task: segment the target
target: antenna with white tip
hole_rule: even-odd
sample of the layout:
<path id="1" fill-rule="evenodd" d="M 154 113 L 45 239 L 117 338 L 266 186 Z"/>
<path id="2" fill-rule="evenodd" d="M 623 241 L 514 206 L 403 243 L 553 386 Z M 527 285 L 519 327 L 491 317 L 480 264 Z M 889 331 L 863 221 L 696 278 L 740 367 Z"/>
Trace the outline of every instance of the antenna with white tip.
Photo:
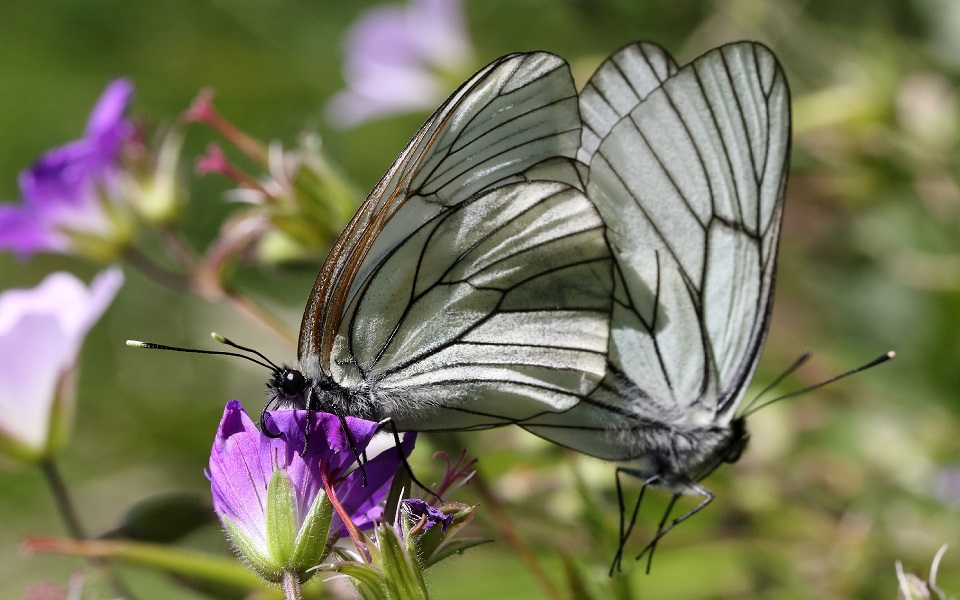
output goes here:
<path id="1" fill-rule="evenodd" d="M 211 337 L 218 342 L 237 349 L 254 354 L 263 360 L 259 360 L 248 355 L 234 352 L 206 350 L 172 346 L 150 342 L 146 342 L 135 340 L 126 340 L 126 345 L 131 347 L 149 349 L 166 350 L 179 352 L 203 354 L 231 356 L 242 358 L 264 367 L 274 372 L 280 371 L 280 368 L 261 353 L 255 350 L 237 344 L 219 334 L 212 332 Z"/>

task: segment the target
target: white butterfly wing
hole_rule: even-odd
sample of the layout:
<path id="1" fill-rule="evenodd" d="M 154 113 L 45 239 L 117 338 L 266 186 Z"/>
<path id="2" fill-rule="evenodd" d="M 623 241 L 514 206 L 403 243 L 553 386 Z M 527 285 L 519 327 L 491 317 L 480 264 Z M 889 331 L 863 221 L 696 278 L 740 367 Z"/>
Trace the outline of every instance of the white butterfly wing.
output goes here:
<path id="1" fill-rule="evenodd" d="M 596 71 L 580 93 L 580 105 L 583 128 L 580 148 L 576 157 L 582 164 L 589 165 L 600 144 L 613 128 L 639 104 L 651 92 L 660 87 L 664 81 L 675 74 L 679 68 L 672 57 L 658 45 L 648 42 L 641 42 L 626 46 L 609 57 Z"/>
<path id="2" fill-rule="evenodd" d="M 457 429 L 492 426 L 551 411 L 566 410 L 595 388 L 604 375 L 612 288 L 612 264 L 601 218 L 581 190 L 563 183 L 536 179 L 579 176 L 572 160 L 579 146 L 580 126 L 576 92 L 565 61 L 549 54 L 535 53 L 504 58 L 477 74 L 431 117 L 369 197 L 337 243 L 320 274 L 305 313 L 300 346 L 301 370 L 321 369 L 351 393 L 352 413 L 389 415 L 401 429 Z"/>
<path id="3" fill-rule="evenodd" d="M 352 361 L 342 369 L 346 381 L 368 382 L 379 406 L 403 429 L 461 429 L 494 426 L 570 408 L 595 388 L 605 372 L 611 288 L 609 253 L 603 237 L 603 222 L 583 193 L 557 181 L 511 184 L 482 194 L 447 211 L 413 233 L 373 273 L 359 294 L 342 340 L 350 345 L 341 352 Z"/>
<path id="4" fill-rule="evenodd" d="M 789 95 L 784 76 L 771 51 L 756 43 L 737 43 L 713 50 L 657 84 L 672 63 L 663 51 L 637 45 L 613 56 L 587 86 L 603 93 L 583 94 L 583 115 L 609 115 L 589 127 L 600 140 L 592 143 L 587 132 L 580 158 L 589 162 L 587 191 L 606 223 L 618 271 L 609 345 L 610 374 L 591 397 L 561 418 L 546 415 L 527 428 L 537 434 L 586 453 L 609 459 L 629 459 L 643 452 L 631 431 L 649 430 L 652 424 L 679 430 L 729 421 L 757 364 L 766 333 L 771 306 L 777 242 L 782 212 L 790 132 Z M 638 86 L 618 67 L 624 55 L 652 57 Z M 614 90 L 629 90 L 628 99 L 636 98 L 634 108 L 612 110 Z M 584 429 L 597 431 L 600 435 L 584 435 Z"/>
<path id="5" fill-rule="evenodd" d="M 425 123 L 365 201 L 335 243 L 321 269 L 304 313 L 298 351 L 299 360 L 318 359 L 323 372 L 330 373 L 334 338 L 339 334 L 344 312 L 374 268 L 407 234 L 442 212 L 481 191 L 518 175 L 532 166 L 550 157 L 573 157 L 579 144 L 580 130 L 576 92 L 566 61 L 545 52 L 505 56 L 483 69 L 463 85 Z"/>

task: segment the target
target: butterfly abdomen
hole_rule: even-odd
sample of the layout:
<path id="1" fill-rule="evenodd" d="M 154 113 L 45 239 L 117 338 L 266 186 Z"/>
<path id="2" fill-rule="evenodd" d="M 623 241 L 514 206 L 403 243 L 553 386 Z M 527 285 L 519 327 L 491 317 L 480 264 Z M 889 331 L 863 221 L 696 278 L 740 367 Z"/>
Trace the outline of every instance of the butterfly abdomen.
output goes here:
<path id="1" fill-rule="evenodd" d="M 657 477 L 655 485 L 677 491 L 684 491 L 691 483 L 701 480 L 725 462 L 735 462 L 740 456 L 747 443 L 748 437 L 743 419 L 735 419 L 729 425 L 713 424 L 705 426 L 689 427 L 656 423 L 645 423 L 639 426 L 622 430 L 617 433 L 623 437 L 622 443 L 631 447 L 632 458 L 639 464 L 631 470 L 637 475 L 646 479 Z"/>

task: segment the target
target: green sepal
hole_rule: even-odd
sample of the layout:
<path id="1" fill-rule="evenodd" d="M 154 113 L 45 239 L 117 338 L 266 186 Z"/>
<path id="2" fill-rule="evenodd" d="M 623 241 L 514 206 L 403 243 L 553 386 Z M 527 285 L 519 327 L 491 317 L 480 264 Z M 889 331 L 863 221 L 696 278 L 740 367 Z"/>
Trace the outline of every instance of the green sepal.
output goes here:
<path id="1" fill-rule="evenodd" d="M 245 532 L 231 521 L 228 517 L 221 515 L 221 520 L 229 538 L 234 546 L 237 553 L 260 577 L 269 582 L 279 584 L 282 578 L 283 565 L 277 563 L 272 556 L 263 553 L 255 542 L 248 538 Z"/>
<path id="2" fill-rule="evenodd" d="M 333 507 L 325 492 L 321 490 L 318 494 L 305 519 L 296 540 L 291 559 L 291 564 L 298 569 L 301 575 L 301 581 L 305 583 L 315 571 L 306 570 L 316 565 L 323 559 L 327 551 L 328 543 L 328 537 Z"/>
<path id="3" fill-rule="evenodd" d="M 403 541 L 398 537 L 394 528 L 382 523 L 378 528 L 378 545 L 381 555 L 380 565 L 383 571 L 383 577 L 389 598 L 393 600 L 427 600 L 429 596 L 419 562 L 417 557 L 408 552 Z"/>
<path id="4" fill-rule="evenodd" d="M 295 508 L 293 491 L 286 473 L 281 469 L 275 469 L 268 484 L 266 500 L 266 544 L 269 553 L 276 563 L 289 567 L 294 566 L 292 562 L 293 550 L 296 543 L 297 532 Z"/>

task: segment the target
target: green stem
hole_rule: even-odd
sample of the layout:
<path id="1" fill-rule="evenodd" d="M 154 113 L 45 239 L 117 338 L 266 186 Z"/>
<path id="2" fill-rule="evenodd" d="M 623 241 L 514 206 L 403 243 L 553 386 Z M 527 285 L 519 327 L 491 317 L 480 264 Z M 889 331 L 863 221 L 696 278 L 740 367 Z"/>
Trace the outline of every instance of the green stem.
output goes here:
<path id="1" fill-rule="evenodd" d="M 206 300 L 211 300 L 206 295 L 198 291 L 189 278 L 170 271 L 162 267 L 145 254 L 133 247 L 128 247 L 124 253 L 124 257 L 130 265 L 149 279 L 162 286 L 177 292 L 194 294 Z M 289 343 L 296 343 L 297 336 L 279 320 L 249 298 L 226 286 L 221 286 L 220 292 L 234 311 L 274 334 Z"/>
<path id="2" fill-rule="evenodd" d="M 284 571 L 282 581 L 282 586 L 284 593 L 285 600 L 302 600 L 303 597 L 299 575 L 294 571 Z"/>
<path id="3" fill-rule="evenodd" d="M 123 256 L 129 264 L 146 277 L 162 286 L 177 292 L 190 292 L 192 287 L 189 279 L 177 273 L 165 269 L 135 247 L 131 246 L 125 249 Z"/>
<path id="4" fill-rule="evenodd" d="M 39 465 L 41 472 L 50 488 L 59 512 L 71 536 L 78 541 L 88 539 L 84 528 L 81 524 L 74 504 L 70 496 L 64 481 L 52 458 L 46 457 L 40 461 Z M 91 558 L 90 563 L 99 570 L 116 595 L 127 600 L 134 600 L 134 597 L 105 560 L 97 558 Z"/>
<path id="5" fill-rule="evenodd" d="M 236 311 L 289 343 L 296 344 L 298 336 L 293 332 L 282 322 L 250 298 L 245 296 L 233 289 L 225 287 L 222 291 L 230 306 Z"/>
<path id="6" fill-rule="evenodd" d="M 70 497 L 63 479 L 52 459 L 48 457 L 42 460 L 39 464 L 40 468 L 53 495 L 58 511 L 63 519 L 70 535 L 77 540 L 82 540 L 88 538 L 80 522 L 74 505 Z"/>

